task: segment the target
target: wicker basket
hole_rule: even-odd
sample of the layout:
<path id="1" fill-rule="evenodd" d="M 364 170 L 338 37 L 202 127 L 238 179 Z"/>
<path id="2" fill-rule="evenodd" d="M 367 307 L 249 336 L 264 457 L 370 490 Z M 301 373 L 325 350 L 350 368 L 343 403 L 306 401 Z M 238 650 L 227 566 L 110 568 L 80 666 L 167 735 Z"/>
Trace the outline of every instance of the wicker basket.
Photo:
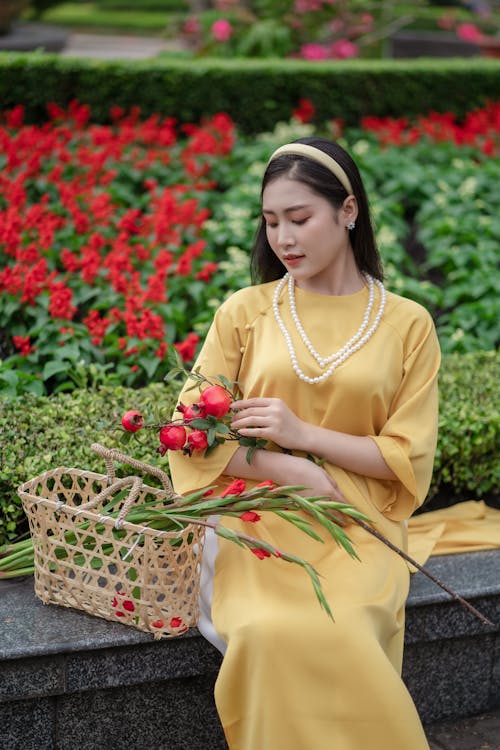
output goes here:
<path id="1" fill-rule="evenodd" d="M 92 615 L 129 625 L 160 638 L 178 635 L 197 623 L 200 561 L 204 538 L 203 528 L 192 524 L 178 531 L 163 532 L 123 520 L 133 505 L 163 499 L 170 504 L 180 497 L 174 494 L 168 475 L 159 469 L 135 460 L 118 451 L 95 444 L 91 447 L 106 459 L 107 475 L 63 467 L 51 470 L 21 485 L 18 489 L 29 523 L 34 549 L 35 571 L 35 594 L 44 602 L 80 609 Z M 144 485 L 142 478 L 135 476 L 115 479 L 113 461 L 121 461 L 161 479 L 163 490 Z M 119 519 L 106 517 L 98 508 L 115 501 Z"/>

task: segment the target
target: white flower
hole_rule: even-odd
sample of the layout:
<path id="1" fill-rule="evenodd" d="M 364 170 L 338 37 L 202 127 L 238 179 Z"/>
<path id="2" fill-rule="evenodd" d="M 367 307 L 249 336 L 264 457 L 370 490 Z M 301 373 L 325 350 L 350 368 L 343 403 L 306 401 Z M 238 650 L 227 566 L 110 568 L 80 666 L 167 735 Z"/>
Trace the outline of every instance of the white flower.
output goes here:
<path id="1" fill-rule="evenodd" d="M 358 156 L 362 156 L 368 152 L 370 148 L 370 144 L 366 139 L 361 139 L 353 145 L 351 150 Z"/>
<path id="2" fill-rule="evenodd" d="M 380 247 L 386 247 L 394 245 L 397 240 L 397 236 L 387 225 L 382 225 L 377 234 L 377 241 Z"/>
<path id="3" fill-rule="evenodd" d="M 471 197 L 475 194 L 477 187 L 477 178 L 471 176 L 467 178 L 463 182 L 458 189 L 458 194 L 462 197 Z"/>
<path id="4" fill-rule="evenodd" d="M 464 337 L 464 333 L 463 329 L 459 328 L 457 328 L 451 336 L 451 340 L 455 341 L 453 342 L 457 342 L 459 341 Z"/>

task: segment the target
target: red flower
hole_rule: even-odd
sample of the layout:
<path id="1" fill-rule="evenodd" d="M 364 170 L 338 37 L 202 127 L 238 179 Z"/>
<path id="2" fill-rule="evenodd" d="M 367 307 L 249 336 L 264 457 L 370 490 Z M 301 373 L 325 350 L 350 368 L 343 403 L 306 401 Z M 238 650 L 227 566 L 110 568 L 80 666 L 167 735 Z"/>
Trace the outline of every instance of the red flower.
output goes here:
<path id="1" fill-rule="evenodd" d="M 162 620 L 158 620 L 151 623 L 152 627 L 157 628 L 162 628 L 164 627 L 164 623 Z"/>
<path id="2" fill-rule="evenodd" d="M 172 617 L 170 621 L 170 627 L 175 628 L 179 628 L 182 624 L 182 619 L 179 617 Z"/>
<path id="3" fill-rule="evenodd" d="M 260 548 L 251 548 L 251 552 L 257 556 L 260 560 L 262 560 L 271 556 L 270 552 L 264 549 Z"/>
<path id="4" fill-rule="evenodd" d="M 29 336 L 13 336 L 12 338 L 14 345 L 18 350 L 22 356 L 26 356 L 34 352 L 35 348 L 31 344 Z"/>
<path id="5" fill-rule="evenodd" d="M 193 359 L 195 355 L 197 345 L 200 340 L 199 336 L 191 332 L 188 335 L 184 341 L 179 343 L 175 343 L 174 346 L 180 355 L 183 361 L 189 361 Z"/>
<path id="6" fill-rule="evenodd" d="M 273 481 L 269 480 L 264 480 L 256 485 L 256 487 L 269 487 L 273 488 L 275 487 L 275 483 Z"/>
<path id="7" fill-rule="evenodd" d="M 261 516 L 257 513 L 253 511 L 246 511 L 239 515 L 241 519 L 246 522 L 250 522 L 254 523 L 260 520 Z"/>
<path id="8" fill-rule="evenodd" d="M 313 103 L 309 100 L 305 98 L 300 98 L 298 107 L 292 113 L 293 118 L 297 120 L 302 123 L 307 123 L 313 119 L 316 111 Z"/>
<path id="9" fill-rule="evenodd" d="M 221 497 L 225 497 L 231 495 L 238 496 L 243 493 L 246 489 L 246 482 L 242 479 L 235 479 L 230 484 L 224 491 L 221 495 Z"/>

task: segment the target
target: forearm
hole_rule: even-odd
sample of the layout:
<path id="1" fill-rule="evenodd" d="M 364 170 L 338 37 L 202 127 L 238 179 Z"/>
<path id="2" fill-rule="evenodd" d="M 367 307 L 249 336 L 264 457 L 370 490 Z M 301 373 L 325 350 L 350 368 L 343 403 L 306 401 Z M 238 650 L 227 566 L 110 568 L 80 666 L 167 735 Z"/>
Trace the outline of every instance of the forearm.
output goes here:
<path id="1" fill-rule="evenodd" d="M 397 477 L 385 461 L 375 441 L 368 436 L 357 436 L 335 431 L 309 424 L 304 425 L 301 450 L 323 459 L 343 469 L 369 477 L 385 480 L 397 480 Z"/>
<path id="2" fill-rule="evenodd" d="M 285 453 L 258 449 L 254 451 L 249 464 L 247 460 L 247 448 L 240 447 L 236 450 L 225 469 L 224 474 L 257 481 L 269 480 L 282 485 L 299 483 L 298 479 L 299 463 L 304 460 Z"/>

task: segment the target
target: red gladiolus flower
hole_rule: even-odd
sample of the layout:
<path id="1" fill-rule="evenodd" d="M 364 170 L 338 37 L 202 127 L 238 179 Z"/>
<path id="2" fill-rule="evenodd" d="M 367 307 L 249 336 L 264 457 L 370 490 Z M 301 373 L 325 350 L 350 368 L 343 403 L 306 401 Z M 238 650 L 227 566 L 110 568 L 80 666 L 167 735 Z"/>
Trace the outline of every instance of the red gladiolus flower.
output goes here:
<path id="1" fill-rule="evenodd" d="M 224 491 L 221 495 L 221 497 L 225 497 L 231 495 L 238 496 L 243 493 L 246 489 L 246 482 L 242 479 L 235 479 L 230 484 Z"/>
<path id="2" fill-rule="evenodd" d="M 240 515 L 241 520 L 254 523 L 260 520 L 261 516 L 257 513 L 253 511 L 246 511 L 241 514 Z"/>
<path id="3" fill-rule="evenodd" d="M 220 386 L 214 385 L 213 386 L 209 386 L 203 390 L 200 396 L 199 403 L 204 407 L 206 414 L 219 418 L 225 416 L 228 412 L 233 399 L 230 393 Z"/>
<path id="4" fill-rule="evenodd" d="M 251 552 L 257 556 L 260 560 L 262 560 L 271 556 L 270 552 L 264 549 L 260 548 L 251 548 Z"/>
<path id="5" fill-rule="evenodd" d="M 170 621 L 170 627 L 175 628 L 179 628 L 182 624 L 182 619 L 179 617 L 172 617 Z"/>
<path id="6" fill-rule="evenodd" d="M 256 487 L 268 487 L 273 488 L 275 487 L 275 483 L 273 481 L 269 480 L 264 480 L 256 485 Z"/>
<path id="7" fill-rule="evenodd" d="M 135 606 L 133 602 L 129 600 L 125 600 L 122 605 L 125 610 L 131 612 L 135 611 Z"/>
<path id="8" fill-rule="evenodd" d="M 138 431 L 143 427 L 144 423 L 144 419 L 140 412 L 133 410 L 128 410 L 123 416 L 121 422 L 123 427 L 126 431 L 134 433 Z"/>
<path id="9" fill-rule="evenodd" d="M 158 620 L 151 623 L 152 627 L 157 628 L 162 628 L 164 627 L 164 623 L 162 620 Z"/>

